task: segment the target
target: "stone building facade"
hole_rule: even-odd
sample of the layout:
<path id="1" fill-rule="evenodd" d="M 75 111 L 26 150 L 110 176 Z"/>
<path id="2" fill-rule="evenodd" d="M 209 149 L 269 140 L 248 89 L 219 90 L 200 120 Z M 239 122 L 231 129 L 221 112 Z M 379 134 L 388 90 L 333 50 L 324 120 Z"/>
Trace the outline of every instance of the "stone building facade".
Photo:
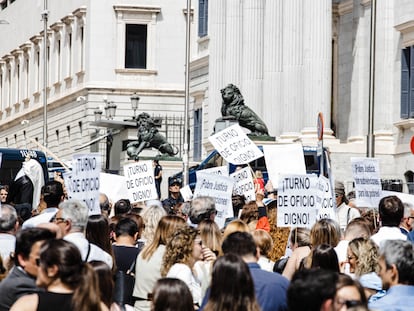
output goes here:
<path id="1" fill-rule="evenodd" d="M 192 93 L 194 97 L 194 111 L 202 115 L 202 138 L 204 145 L 201 155 L 209 148 L 207 138 L 213 128 L 215 119 L 220 116 L 219 105 L 221 101 L 219 89 L 230 83 L 238 85 L 244 96 L 246 104 L 253 108 L 268 125 L 270 135 L 275 136 L 277 142 L 299 141 L 307 145 L 317 145 L 317 114 L 322 111 L 325 121 L 324 145 L 331 151 L 332 168 L 335 177 L 347 182 L 348 188 L 352 187 L 351 157 L 365 157 L 367 153 L 368 118 L 370 71 L 371 0 L 323 0 L 313 1 L 291 0 L 272 1 L 258 0 L 217 0 L 208 2 L 208 31 L 199 33 L 197 52 L 192 63 Z M 414 43 L 414 2 L 407 0 L 398 1 L 376 0 L 376 10 L 374 116 L 375 156 L 380 159 L 381 178 L 385 180 L 397 180 L 405 184 L 413 181 L 414 160 L 409 145 L 413 133 L 414 97 L 409 84 L 404 84 L 414 71 L 410 67 L 409 59 L 402 64 L 402 55 L 410 58 L 411 47 Z"/>

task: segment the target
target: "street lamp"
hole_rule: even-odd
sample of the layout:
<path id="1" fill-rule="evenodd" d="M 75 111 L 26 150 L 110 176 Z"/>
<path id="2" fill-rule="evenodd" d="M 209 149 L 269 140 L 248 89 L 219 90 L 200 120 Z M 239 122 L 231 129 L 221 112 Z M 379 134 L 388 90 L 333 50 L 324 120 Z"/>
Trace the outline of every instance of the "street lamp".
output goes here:
<path id="1" fill-rule="evenodd" d="M 113 135 L 112 128 L 108 127 L 107 126 L 106 143 L 106 154 L 105 171 L 109 173 L 110 167 L 110 156 L 111 150 L 113 143 Z M 111 120 L 114 118 L 116 111 L 117 105 L 112 101 L 107 101 L 105 98 L 104 103 L 105 101 L 105 106 L 104 108 L 105 112 L 105 116 L 107 120 Z M 102 111 L 99 109 L 95 109 L 94 112 L 95 122 L 97 122 L 101 121 L 102 115 Z"/>
<path id="2" fill-rule="evenodd" d="M 94 111 L 94 114 L 95 122 L 100 122 L 102 120 L 102 116 L 103 112 L 98 108 L 97 107 Z"/>
<path id="3" fill-rule="evenodd" d="M 109 120 L 112 120 L 115 115 L 117 106 L 113 101 L 108 102 L 107 100 L 106 104 L 105 108 L 104 106 L 106 118 Z"/>
<path id="4" fill-rule="evenodd" d="M 136 120 L 136 111 L 138 108 L 138 106 L 140 98 L 136 93 L 130 97 L 131 102 L 131 106 L 134 112 L 134 116 L 133 119 Z"/>

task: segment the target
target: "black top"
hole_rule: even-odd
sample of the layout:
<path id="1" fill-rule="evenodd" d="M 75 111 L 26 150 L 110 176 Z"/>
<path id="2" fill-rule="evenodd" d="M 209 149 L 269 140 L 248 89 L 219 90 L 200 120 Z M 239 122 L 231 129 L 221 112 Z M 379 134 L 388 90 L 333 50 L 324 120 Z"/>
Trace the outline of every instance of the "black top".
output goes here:
<path id="1" fill-rule="evenodd" d="M 162 171 L 162 166 L 158 164 L 158 165 L 155 166 L 154 171 L 154 175 L 155 177 L 159 175 L 157 174 L 161 173 L 159 172 Z M 159 182 L 161 183 L 162 179 L 162 176 L 158 179 L 155 180 Z"/>
<path id="2" fill-rule="evenodd" d="M 38 292 L 39 301 L 37 311 L 53 311 L 57 310 L 62 311 L 73 311 L 72 302 L 73 293 L 67 294 L 58 293 L 50 292 Z"/>
<path id="3" fill-rule="evenodd" d="M 142 248 L 140 248 L 129 246 L 112 245 L 113 250 L 116 264 L 116 267 L 120 270 L 124 272 L 128 272 L 127 271 L 131 266 L 133 261 L 135 261 L 138 255 Z"/>

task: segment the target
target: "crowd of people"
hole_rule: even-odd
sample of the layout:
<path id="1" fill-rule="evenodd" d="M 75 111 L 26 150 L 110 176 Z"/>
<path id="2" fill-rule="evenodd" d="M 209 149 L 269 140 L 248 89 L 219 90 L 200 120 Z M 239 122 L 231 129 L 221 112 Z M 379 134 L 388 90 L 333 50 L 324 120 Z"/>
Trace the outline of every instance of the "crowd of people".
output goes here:
<path id="1" fill-rule="evenodd" d="M 135 310 L 139 311 L 184 310 L 275 311 L 414 310 L 414 247 L 411 236 L 414 216 L 414 207 L 395 196 L 389 196 L 382 198 L 377 209 L 361 209 L 349 204 L 343 183 L 335 182 L 335 196 L 338 204 L 336 219 L 320 219 L 310 228 L 277 228 L 277 191 L 257 184 L 256 201 L 246 202 L 242 196 L 233 196 L 233 207 L 236 217 L 226 220 L 225 228 L 219 228 L 215 221 L 217 212 L 213 198 L 199 197 L 185 203 L 178 191 L 182 185 L 180 179 L 170 179 L 168 198 L 162 201 L 153 200 L 137 206 L 124 199 L 112 203 L 104 193 L 100 195 L 101 215 L 89 215 L 89 210 L 82 202 L 66 198 L 61 180 L 48 182 L 42 189 L 41 202 L 31 217 L 23 217 L 15 207 L 4 199 L 0 188 L 1 207 L 0 220 L 0 310 L 54 310 L 58 307 L 61 311 L 72 310 Z"/>

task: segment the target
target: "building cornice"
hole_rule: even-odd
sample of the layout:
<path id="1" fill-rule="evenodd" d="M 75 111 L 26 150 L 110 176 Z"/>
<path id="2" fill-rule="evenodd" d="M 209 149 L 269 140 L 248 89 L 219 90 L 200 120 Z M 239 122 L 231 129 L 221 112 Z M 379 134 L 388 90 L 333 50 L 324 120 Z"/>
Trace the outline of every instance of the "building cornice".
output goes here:
<path id="1" fill-rule="evenodd" d="M 161 12 L 161 8 L 156 6 L 139 6 L 121 5 L 114 5 L 114 10 L 117 12 L 123 12 L 142 13 L 146 13 L 148 14 L 157 13 Z"/>
<path id="2" fill-rule="evenodd" d="M 402 37 L 402 47 L 404 47 L 404 48 L 409 46 L 414 45 L 414 20 L 411 20 L 395 26 L 395 29 L 401 33 Z"/>

